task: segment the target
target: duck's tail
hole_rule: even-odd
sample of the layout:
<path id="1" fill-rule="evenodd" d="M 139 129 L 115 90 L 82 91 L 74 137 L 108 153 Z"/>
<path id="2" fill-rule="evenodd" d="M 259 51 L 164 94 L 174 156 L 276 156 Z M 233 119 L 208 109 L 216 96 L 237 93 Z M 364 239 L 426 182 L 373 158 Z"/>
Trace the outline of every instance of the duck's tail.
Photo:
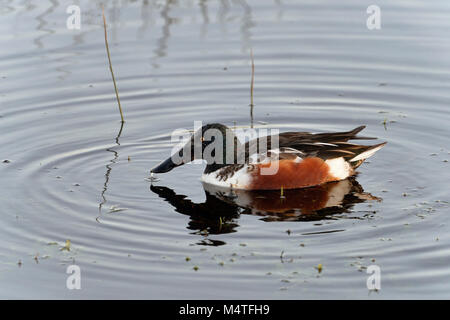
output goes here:
<path id="1" fill-rule="evenodd" d="M 355 169 L 361 165 L 365 160 L 373 155 L 379 150 L 386 145 L 387 141 L 376 145 L 368 146 L 354 157 L 347 161 L 352 165 L 352 167 Z"/>

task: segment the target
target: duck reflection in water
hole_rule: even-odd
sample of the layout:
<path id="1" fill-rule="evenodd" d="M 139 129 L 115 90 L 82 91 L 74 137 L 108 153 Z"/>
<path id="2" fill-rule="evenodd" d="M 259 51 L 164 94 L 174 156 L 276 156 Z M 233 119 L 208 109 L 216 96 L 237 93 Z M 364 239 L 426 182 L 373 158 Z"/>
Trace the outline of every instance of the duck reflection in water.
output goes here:
<path id="1" fill-rule="evenodd" d="M 203 183 L 206 196 L 206 201 L 202 203 L 194 203 L 185 196 L 177 194 L 170 188 L 151 185 L 150 190 L 171 204 L 177 212 L 190 216 L 188 229 L 211 234 L 231 233 L 236 231 L 238 218 L 242 214 L 261 216 L 263 221 L 312 221 L 326 219 L 333 219 L 332 215 L 349 212 L 354 204 L 372 200 L 380 201 L 381 199 L 364 192 L 360 184 L 353 177 L 348 179 L 307 188 L 284 190 L 282 195 L 281 191 L 265 190 L 254 191 L 222 189 Z"/>

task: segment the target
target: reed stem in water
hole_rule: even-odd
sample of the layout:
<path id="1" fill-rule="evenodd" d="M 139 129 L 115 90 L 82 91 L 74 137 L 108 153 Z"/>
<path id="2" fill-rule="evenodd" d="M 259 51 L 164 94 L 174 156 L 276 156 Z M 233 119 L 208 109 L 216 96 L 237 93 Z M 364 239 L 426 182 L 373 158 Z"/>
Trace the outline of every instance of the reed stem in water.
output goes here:
<path id="1" fill-rule="evenodd" d="M 121 105 L 117 86 L 112 66 L 110 55 L 109 47 L 107 37 L 107 32 L 106 21 L 104 13 L 104 9 L 102 5 L 102 12 L 104 28 L 105 40 L 105 44 L 108 58 L 110 71 L 111 73 L 115 91 L 116 96 L 120 113 L 122 123 L 125 123 L 124 119 Z"/>
<path id="2" fill-rule="evenodd" d="M 255 69 L 254 62 L 253 51 L 251 48 L 250 52 L 252 67 L 251 85 L 250 88 L 250 97 L 251 101 L 250 106 L 252 107 L 254 106 L 253 99 L 254 80 L 254 73 Z"/>

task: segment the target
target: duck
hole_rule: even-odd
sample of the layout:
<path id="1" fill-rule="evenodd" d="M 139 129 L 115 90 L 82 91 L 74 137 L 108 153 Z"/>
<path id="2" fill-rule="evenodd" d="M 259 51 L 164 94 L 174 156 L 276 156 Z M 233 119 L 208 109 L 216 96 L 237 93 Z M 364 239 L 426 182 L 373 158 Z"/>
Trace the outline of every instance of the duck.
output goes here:
<path id="1" fill-rule="evenodd" d="M 241 190 L 264 190 L 297 189 L 311 187 L 333 182 L 344 180 L 355 175 L 357 169 L 363 162 L 385 146 L 387 142 L 370 145 L 365 145 L 348 142 L 352 140 L 372 140 L 378 138 L 357 136 L 366 126 L 360 126 L 350 131 L 317 133 L 305 132 L 287 132 L 255 138 L 242 144 L 231 128 L 219 123 L 205 124 L 194 133 L 185 145 L 175 152 L 170 157 L 151 169 L 151 174 L 166 173 L 175 168 L 198 159 L 206 160 L 206 166 L 201 178 L 202 183 L 222 188 Z"/>

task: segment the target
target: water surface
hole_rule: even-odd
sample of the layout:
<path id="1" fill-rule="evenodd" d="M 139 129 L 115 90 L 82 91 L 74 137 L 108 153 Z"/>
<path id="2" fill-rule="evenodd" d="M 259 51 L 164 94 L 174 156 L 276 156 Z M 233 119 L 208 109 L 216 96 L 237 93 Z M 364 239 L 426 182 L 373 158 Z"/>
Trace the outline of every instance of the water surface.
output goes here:
<path id="1" fill-rule="evenodd" d="M 112 60 L 127 123 L 121 126 L 105 52 L 100 1 L 79 1 L 83 19 L 80 31 L 66 29 L 66 9 L 71 1 L 1 1 L 0 20 L 0 298 L 182 298 L 197 299 L 236 298 L 309 299 L 450 298 L 450 236 L 449 213 L 450 59 L 450 4 L 446 1 L 378 1 L 382 15 L 382 30 L 368 30 L 366 24 L 368 1 L 193 1 L 123 1 L 105 2 Z M 361 167 L 343 202 L 310 215 L 280 214 L 280 207 L 266 215 L 267 203 L 259 203 L 259 214 L 225 201 L 210 198 L 199 181 L 203 165 L 189 165 L 164 175 L 152 186 L 147 179 L 151 167 L 170 154 L 172 131 L 179 128 L 192 129 L 195 120 L 244 127 L 277 128 L 283 131 L 346 131 L 365 123 L 365 135 L 378 137 L 389 144 Z M 82 290 L 66 289 L 66 268 L 73 263 L 82 268 Z M 368 265 L 381 267 L 381 290 L 370 293 L 366 286 Z M 256 68 L 253 119 L 249 110 L 250 48 L 254 53 Z M 299 200 L 317 196 L 312 194 L 294 194 Z M 71 242 L 71 251 L 61 250 L 68 238 Z M 307 201 L 294 204 L 306 210 Z M 356 194 L 362 193 L 372 196 L 362 200 Z M 321 273 L 314 267 L 323 264 Z"/>

